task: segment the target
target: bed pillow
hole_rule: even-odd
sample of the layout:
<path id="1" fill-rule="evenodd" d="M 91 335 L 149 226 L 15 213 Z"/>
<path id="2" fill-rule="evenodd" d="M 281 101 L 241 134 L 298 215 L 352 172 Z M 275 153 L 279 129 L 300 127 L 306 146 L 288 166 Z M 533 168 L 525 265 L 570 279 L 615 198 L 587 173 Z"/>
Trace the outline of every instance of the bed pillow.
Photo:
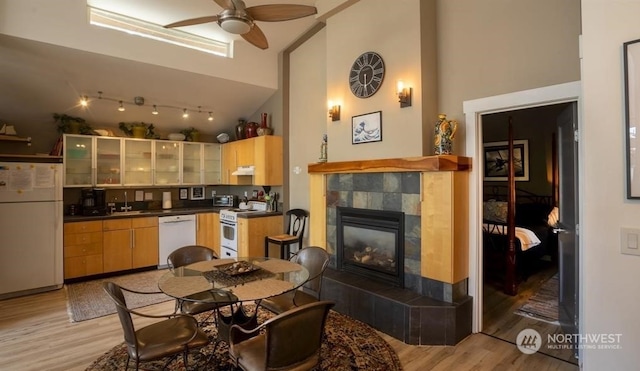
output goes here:
<path id="1" fill-rule="evenodd" d="M 507 223 L 507 216 L 508 206 L 507 202 L 491 200 L 484 202 L 483 213 L 483 219 L 489 221 L 501 223 Z"/>
<path id="2" fill-rule="evenodd" d="M 558 207 L 554 207 L 549 214 L 547 218 L 547 224 L 551 227 L 556 227 L 559 219 L 559 211 Z"/>

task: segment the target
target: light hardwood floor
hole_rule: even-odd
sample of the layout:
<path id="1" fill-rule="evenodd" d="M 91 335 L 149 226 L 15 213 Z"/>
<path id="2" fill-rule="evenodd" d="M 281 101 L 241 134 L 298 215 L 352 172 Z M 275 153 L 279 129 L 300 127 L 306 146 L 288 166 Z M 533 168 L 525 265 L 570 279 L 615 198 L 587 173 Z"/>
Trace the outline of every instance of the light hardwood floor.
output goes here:
<path id="1" fill-rule="evenodd" d="M 78 323 L 70 323 L 67 312 L 65 291 L 62 289 L 46 293 L 0 301 L 0 370 L 40 371 L 73 370 L 83 370 L 94 360 L 109 349 L 123 341 L 122 331 L 116 314 Z M 577 366 L 540 354 L 526 355 L 517 350 L 514 345 L 483 334 L 472 335 L 454 347 L 436 346 L 410 346 L 381 333 L 397 352 L 404 369 L 408 371 L 421 370 L 577 370 Z M 152 314 L 163 314 L 172 311 L 174 303 L 170 301 L 144 308 L 140 311 Z M 141 326 L 151 322 L 148 318 L 138 322 Z"/>

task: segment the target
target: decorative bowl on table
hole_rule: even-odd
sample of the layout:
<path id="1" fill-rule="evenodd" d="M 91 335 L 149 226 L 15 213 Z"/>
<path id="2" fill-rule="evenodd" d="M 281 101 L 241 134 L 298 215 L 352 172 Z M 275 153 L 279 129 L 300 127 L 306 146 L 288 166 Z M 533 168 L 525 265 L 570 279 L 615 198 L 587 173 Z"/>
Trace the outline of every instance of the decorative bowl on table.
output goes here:
<path id="1" fill-rule="evenodd" d="M 261 269 L 260 267 L 256 266 L 249 262 L 245 261 L 238 261 L 236 262 L 222 265 L 218 266 L 218 270 L 230 276 L 233 276 L 245 274 L 256 271 Z"/>

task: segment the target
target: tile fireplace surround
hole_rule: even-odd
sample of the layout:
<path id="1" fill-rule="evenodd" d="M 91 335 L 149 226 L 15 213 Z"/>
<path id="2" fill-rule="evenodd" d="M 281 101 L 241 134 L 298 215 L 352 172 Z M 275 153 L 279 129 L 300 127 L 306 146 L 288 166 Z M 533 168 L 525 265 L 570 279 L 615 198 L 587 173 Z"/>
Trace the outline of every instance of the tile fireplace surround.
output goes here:
<path id="1" fill-rule="evenodd" d="M 472 309 L 472 298 L 467 295 L 468 265 L 467 210 L 468 198 L 468 171 L 471 165 L 469 158 L 449 155 L 439 156 L 309 164 L 311 204 L 310 209 L 310 245 L 325 246 L 331 257 L 330 265 L 323 278 L 322 299 L 336 301 L 334 309 L 364 322 L 408 344 L 421 345 L 454 345 L 471 333 Z M 404 212 L 405 233 L 404 288 L 396 287 L 355 274 L 336 270 L 336 206 Z"/>

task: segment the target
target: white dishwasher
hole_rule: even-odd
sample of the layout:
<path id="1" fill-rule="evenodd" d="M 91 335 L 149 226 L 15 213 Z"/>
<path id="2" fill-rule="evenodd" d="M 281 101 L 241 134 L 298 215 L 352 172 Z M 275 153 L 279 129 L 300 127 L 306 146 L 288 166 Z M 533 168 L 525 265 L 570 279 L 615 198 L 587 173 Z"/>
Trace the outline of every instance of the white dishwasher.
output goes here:
<path id="1" fill-rule="evenodd" d="M 167 259 L 170 253 L 183 246 L 196 244 L 196 214 L 191 215 L 185 215 L 163 216 L 158 218 L 159 228 L 159 257 L 158 268 L 167 268 Z"/>

